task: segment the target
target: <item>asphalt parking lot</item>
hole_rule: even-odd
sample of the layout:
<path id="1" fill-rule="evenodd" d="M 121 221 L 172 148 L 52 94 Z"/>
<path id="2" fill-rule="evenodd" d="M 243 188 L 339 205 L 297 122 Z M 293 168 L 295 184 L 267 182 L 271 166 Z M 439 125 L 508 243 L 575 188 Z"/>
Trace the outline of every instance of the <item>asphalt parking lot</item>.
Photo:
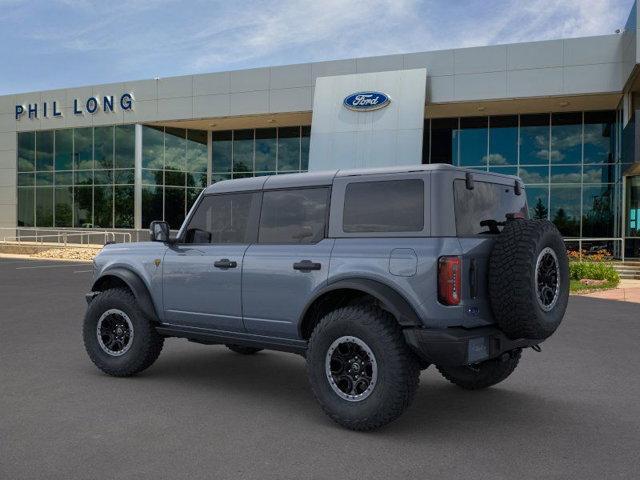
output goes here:
<path id="1" fill-rule="evenodd" d="M 515 375 L 498 386 L 481 392 L 465 392 L 445 382 L 432 367 L 423 373 L 416 401 L 400 420 L 379 431 L 365 434 L 347 431 L 332 423 L 315 403 L 306 380 L 303 358 L 278 352 L 261 352 L 254 356 L 240 356 L 221 346 L 203 346 L 176 339 L 168 339 L 159 360 L 148 370 L 135 378 L 115 379 L 98 372 L 85 355 L 80 331 L 91 264 L 81 263 L 0 259 L 0 479 L 106 479 L 151 478 L 194 479 L 466 478 L 479 479 L 522 478 L 638 478 L 640 474 L 640 310 L 637 304 L 572 297 L 567 317 L 559 332 L 543 345 L 542 354 L 527 350 Z"/>

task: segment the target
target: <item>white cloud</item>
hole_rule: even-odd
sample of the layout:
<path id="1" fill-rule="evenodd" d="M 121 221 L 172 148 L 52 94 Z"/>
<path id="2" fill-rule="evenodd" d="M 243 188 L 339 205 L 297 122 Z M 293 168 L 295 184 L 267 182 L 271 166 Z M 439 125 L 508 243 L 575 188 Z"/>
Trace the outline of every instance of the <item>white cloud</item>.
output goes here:
<path id="1" fill-rule="evenodd" d="M 33 55 L 53 54 L 61 57 L 86 58 L 86 62 L 75 67 L 85 73 L 93 67 L 99 72 L 107 61 L 113 78 L 126 79 L 221 70 L 408 52 L 611 33 L 624 25 L 633 0 L 489 0 L 485 2 L 438 0 L 199 0 L 131 0 L 126 2 L 95 0 L 59 0 L 43 3 L 20 0 L 0 0 L 0 13 L 0 27 L 8 31 L 16 24 L 29 24 L 30 28 L 17 28 L 13 34 L 22 49 L 31 48 Z M 1 18 L 10 14 L 11 20 Z"/>

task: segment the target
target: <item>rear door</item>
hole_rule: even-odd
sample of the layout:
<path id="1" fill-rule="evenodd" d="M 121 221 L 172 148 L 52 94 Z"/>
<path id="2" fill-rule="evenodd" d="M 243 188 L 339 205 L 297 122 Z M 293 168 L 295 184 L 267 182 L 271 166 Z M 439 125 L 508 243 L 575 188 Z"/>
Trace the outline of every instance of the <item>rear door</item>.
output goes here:
<path id="1" fill-rule="evenodd" d="M 311 294 L 327 281 L 330 256 L 334 241 L 326 236 L 330 190 L 328 186 L 264 191 L 259 227 L 258 242 L 247 249 L 244 259 L 242 287 L 244 324 L 249 333 L 286 338 L 298 338 L 298 319 Z"/>
<path id="2" fill-rule="evenodd" d="M 163 288 L 165 321 L 172 324 L 227 331 L 244 331 L 242 320 L 241 281 L 244 254 L 251 242 L 255 241 L 259 211 L 260 193 L 243 193 L 214 194 L 203 197 L 185 230 L 184 241 L 170 247 L 164 257 L 163 278 Z"/>

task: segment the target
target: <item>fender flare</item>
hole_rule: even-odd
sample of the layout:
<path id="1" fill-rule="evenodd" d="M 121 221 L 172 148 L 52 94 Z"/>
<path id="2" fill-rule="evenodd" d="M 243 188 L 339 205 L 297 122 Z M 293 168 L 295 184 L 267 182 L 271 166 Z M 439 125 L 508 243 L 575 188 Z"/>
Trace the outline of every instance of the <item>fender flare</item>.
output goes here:
<path id="1" fill-rule="evenodd" d="M 132 292 L 140 308 L 146 316 L 155 321 L 160 320 L 158 316 L 149 291 L 146 285 L 139 275 L 131 270 L 123 267 L 116 267 L 104 271 L 95 281 L 92 286 L 92 292 L 101 291 L 100 284 L 107 277 L 114 277 L 124 282 Z"/>
<path id="2" fill-rule="evenodd" d="M 323 295 L 332 291 L 343 289 L 358 290 L 370 295 L 380 301 L 385 310 L 389 311 L 397 320 L 401 326 L 419 326 L 423 325 L 414 309 L 405 298 L 390 286 L 374 280 L 362 278 L 351 278 L 337 281 L 329 284 L 319 291 L 316 294 L 305 306 L 299 320 L 300 325 L 315 301 Z"/>

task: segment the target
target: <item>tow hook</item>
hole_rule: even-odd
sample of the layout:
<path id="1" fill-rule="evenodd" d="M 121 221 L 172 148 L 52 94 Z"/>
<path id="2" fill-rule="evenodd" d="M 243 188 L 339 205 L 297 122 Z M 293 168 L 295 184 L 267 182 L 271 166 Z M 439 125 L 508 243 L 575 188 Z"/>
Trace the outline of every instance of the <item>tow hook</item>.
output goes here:
<path id="1" fill-rule="evenodd" d="M 540 351 L 541 353 L 541 348 L 539 344 L 537 345 L 532 345 L 530 348 L 539 353 Z"/>

